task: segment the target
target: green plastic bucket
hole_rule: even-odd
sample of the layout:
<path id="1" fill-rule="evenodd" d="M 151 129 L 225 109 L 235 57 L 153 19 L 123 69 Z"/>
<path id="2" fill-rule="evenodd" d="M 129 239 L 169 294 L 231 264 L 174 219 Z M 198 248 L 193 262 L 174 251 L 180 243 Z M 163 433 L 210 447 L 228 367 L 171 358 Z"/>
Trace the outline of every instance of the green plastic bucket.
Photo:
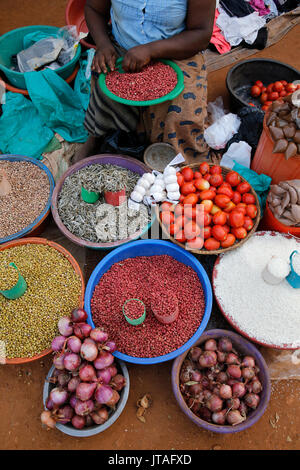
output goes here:
<path id="1" fill-rule="evenodd" d="M 0 69 L 5 75 L 10 84 L 20 89 L 26 89 L 24 74 L 10 69 L 12 66 L 11 58 L 22 50 L 23 50 L 23 38 L 29 33 L 40 31 L 45 33 L 49 33 L 49 36 L 57 34 L 57 33 L 60 28 L 52 26 L 38 25 L 33 26 L 29 26 L 15 29 L 5 34 L 0 37 Z M 81 54 L 81 46 L 79 44 L 74 58 L 67 64 L 55 70 L 56 73 L 64 79 L 67 79 L 73 72 Z"/>

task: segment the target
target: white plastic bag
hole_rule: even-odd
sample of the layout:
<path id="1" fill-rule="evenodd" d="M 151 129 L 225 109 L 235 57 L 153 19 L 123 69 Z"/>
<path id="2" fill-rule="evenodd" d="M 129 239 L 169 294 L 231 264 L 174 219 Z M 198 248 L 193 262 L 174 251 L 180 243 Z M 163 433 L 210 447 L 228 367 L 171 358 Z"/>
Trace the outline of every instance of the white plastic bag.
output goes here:
<path id="1" fill-rule="evenodd" d="M 220 165 L 230 168 L 233 168 L 235 162 L 240 164 L 250 169 L 251 153 L 251 146 L 247 143 L 243 141 L 239 142 L 235 142 L 230 145 L 227 151 L 223 156 L 220 162 Z"/>
<path id="2" fill-rule="evenodd" d="M 205 140 L 210 147 L 216 150 L 223 149 L 235 133 L 237 133 L 240 126 L 241 121 L 239 117 L 234 114 L 230 113 L 224 115 L 210 126 L 204 131 L 204 136 Z"/>

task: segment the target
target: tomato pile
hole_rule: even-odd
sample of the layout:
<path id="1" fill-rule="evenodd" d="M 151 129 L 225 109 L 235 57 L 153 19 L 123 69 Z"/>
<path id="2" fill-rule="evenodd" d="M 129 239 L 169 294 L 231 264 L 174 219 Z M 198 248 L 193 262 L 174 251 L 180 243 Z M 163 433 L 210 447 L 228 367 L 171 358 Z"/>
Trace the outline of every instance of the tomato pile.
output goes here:
<path id="1" fill-rule="evenodd" d="M 166 201 L 161 204 L 160 219 L 167 232 L 179 242 L 186 243 L 189 249 L 200 249 L 204 246 L 209 251 L 230 247 L 237 241 L 244 239 L 253 227 L 257 213 L 256 198 L 251 192 L 251 187 L 248 182 L 243 181 L 237 172 L 231 171 L 223 178 L 221 166 L 215 165 L 211 166 L 204 161 L 196 171 L 188 167 L 183 168 L 177 175 L 177 180 L 180 187 L 181 196 L 178 204 L 174 205 Z"/>
<path id="2" fill-rule="evenodd" d="M 259 98 L 262 105 L 262 110 L 266 111 L 273 101 L 275 101 L 282 97 L 284 97 L 294 92 L 298 89 L 300 89 L 300 85 L 294 85 L 293 83 L 289 83 L 285 80 L 277 81 L 268 85 L 266 88 L 263 84 L 259 79 L 251 88 L 251 96 L 255 98 Z M 253 102 L 248 104 L 253 105 Z"/>

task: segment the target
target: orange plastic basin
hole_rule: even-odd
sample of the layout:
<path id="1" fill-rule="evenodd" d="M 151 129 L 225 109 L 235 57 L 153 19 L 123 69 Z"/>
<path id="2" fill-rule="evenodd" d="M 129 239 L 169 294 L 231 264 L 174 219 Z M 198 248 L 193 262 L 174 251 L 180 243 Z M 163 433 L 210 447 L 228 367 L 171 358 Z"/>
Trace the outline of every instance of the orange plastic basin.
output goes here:
<path id="1" fill-rule="evenodd" d="M 297 155 L 286 161 L 284 154 L 280 153 L 273 153 L 274 142 L 272 140 L 266 121 L 270 112 L 266 112 L 263 124 L 263 130 L 250 168 L 259 174 L 266 174 L 272 178 L 272 184 L 277 184 L 283 181 L 293 179 L 300 179 L 300 155 Z"/>
<path id="2" fill-rule="evenodd" d="M 287 233 L 297 237 L 300 237 L 300 227 L 288 226 L 283 224 L 276 219 L 269 207 L 267 202 L 265 207 L 264 216 L 261 222 L 261 224 L 262 230 L 266 230 L 275 231 L 283 233 Z"/>

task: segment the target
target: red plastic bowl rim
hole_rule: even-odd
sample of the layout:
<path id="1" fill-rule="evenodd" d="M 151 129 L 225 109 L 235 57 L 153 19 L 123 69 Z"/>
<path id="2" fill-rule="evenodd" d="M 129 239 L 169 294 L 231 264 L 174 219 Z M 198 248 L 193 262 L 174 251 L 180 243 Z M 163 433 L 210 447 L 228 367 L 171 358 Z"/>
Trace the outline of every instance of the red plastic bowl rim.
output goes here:
<path id="1" fill-rule="evenodd" d="M 234 343 L 235 341 L 244 343 L 245 347 L 249 348 L 260 368 L 259 378 L 263 375 L 263 389 L 260 402 L 257 409 L 252 411 L 245 421 L 235 426 L 225 425 L 217 425 L 203 420 L 195 415 L 189 408 L 184 400 L 179 387 L 179 375 L 182 363 L 191 348 L 174 360 L 172 367 L 172 373 L 171 377 L 173 393 L 181 409 L 190 420 L 194 422 L 194 424 L 212 432 L 224 434 L 230 434 L 244 431 L 256 423 L 263 415 L 268 405 L 271 394 L 271 383 L 267 365 L 263 357 L 255 346 L 236 333 L 228 330 L 218 329 L 205 331 L 192 347 L 196 346 L 210 338 L 216 338 L 226 336 L 230 338 Z"/>
<path id="2" fill-rule="evenodd" d="M 221 312 L 230 325 L 239 333 L 249 340 L 258 344 L 265 347 L 274 349 L 283 350 L 296 350 L 300 347 L 293 347 L 287 344 L 280 346 L 263 342 L 249 335 L 238 326 L 233 319 L 229 315 L 225 313 L 217 296 L 215 292 L 215 282 L 217 278 L 218 272 L 218 266 L 222 258 L 226 254 L 221 254 L 216 260 L 214 266 L 212 276 L 212 285 L 213 289 L 214 297 Z M 299 240 L 294 236 L 283 232 L 269 231 L 261 231 L 256 233 L 252 236 L 264 236 L 265 234 L 269 234 L 273 236 L 280 235 L 284 236 L 286 238 L 290 239 L 295 238 L 300 244 L 300 238 Z"/>

